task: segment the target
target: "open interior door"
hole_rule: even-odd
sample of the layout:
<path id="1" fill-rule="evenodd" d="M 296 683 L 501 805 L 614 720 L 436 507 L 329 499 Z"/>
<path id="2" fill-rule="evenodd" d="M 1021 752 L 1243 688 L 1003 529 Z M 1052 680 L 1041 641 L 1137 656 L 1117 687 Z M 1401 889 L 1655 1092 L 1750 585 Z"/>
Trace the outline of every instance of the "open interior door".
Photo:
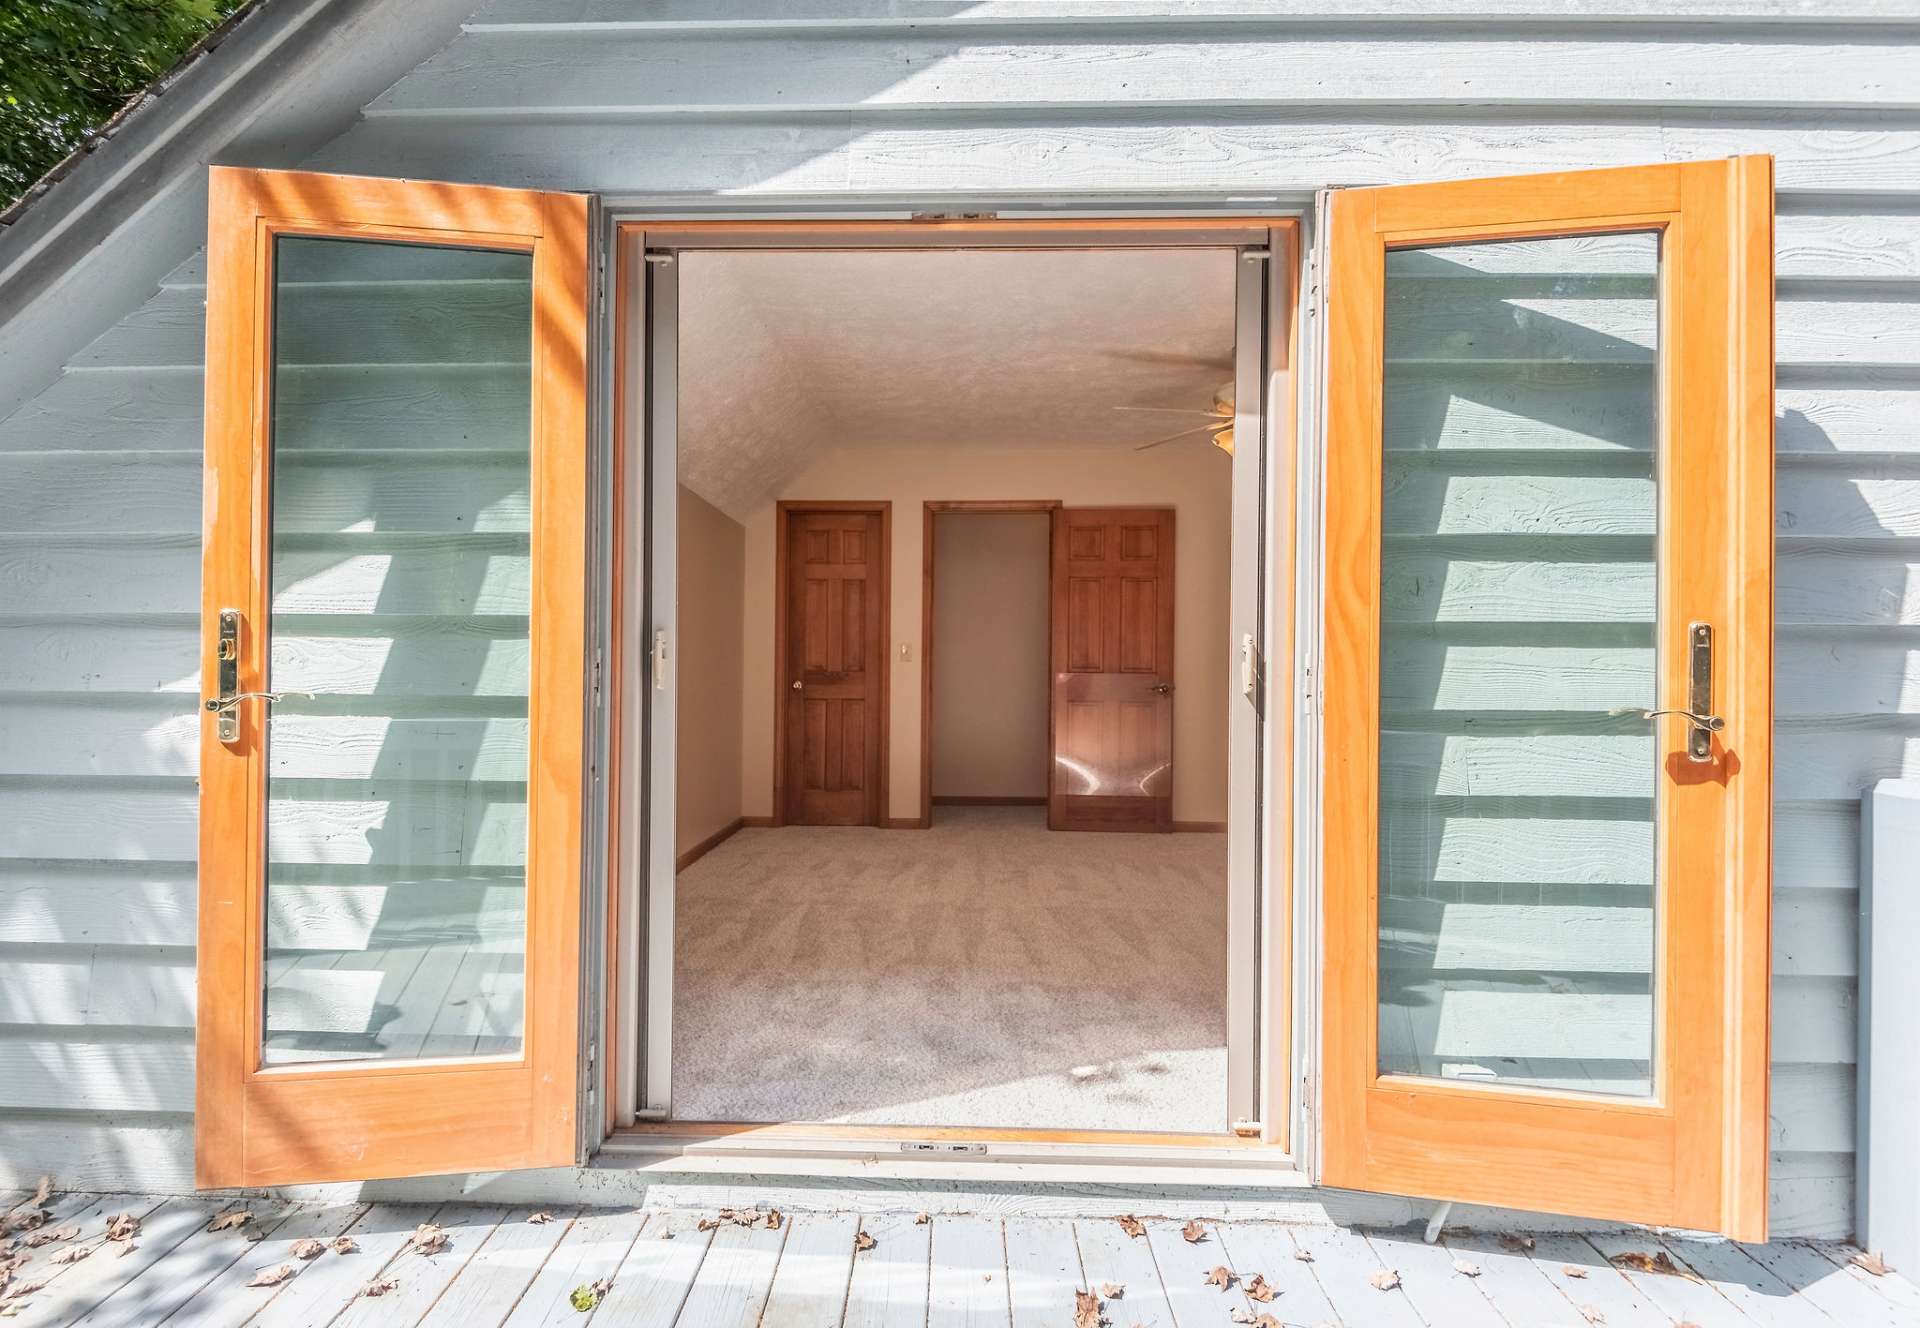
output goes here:
<path id="1" fill-rule="evenodd" d="M 443 184 L 217 168 L 212 172 L 208 271 L 196 1176 L 203 1189 L 567 1164 L 575 1159 L 578 1072 L 585 541 L 587 199 L 573 196 Z"/>
<path id="2" fill-rule="evenodd" d="M 1760 1241 L 1766 1230 L 1772 557 L 1772 161 L 1760 158 L 1342 192 L 1331 200 L 1328 259 L 1322 1180 L 1328 1185 L 1702 1229 Z"/>

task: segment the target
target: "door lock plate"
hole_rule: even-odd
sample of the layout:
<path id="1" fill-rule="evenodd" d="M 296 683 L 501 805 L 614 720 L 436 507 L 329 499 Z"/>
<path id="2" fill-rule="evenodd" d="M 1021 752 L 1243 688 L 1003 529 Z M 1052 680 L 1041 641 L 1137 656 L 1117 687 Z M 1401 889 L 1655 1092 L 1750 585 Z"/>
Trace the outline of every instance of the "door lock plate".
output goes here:
<path id="1" fill-rule="evenodd" d="M 238 674 L 240 614 L 237 609 L 224 609 L 219 612 L 216 652 L 218 697 L 223 700 L 237 696 L 238 691 Z M 215 710 L 216 736 L 221 743 L 238 742 L 240 721 L 237 706 L 225 705 Z"/>

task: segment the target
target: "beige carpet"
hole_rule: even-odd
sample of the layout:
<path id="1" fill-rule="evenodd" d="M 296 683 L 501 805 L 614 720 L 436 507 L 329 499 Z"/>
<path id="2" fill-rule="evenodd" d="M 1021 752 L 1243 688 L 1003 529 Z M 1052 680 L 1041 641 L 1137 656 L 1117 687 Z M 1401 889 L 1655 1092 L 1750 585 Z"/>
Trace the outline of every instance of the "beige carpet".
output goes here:
<path id="1" fill-rule="evenodd" d="M 819 828 L 745 829 L 678 876 L 672 1114 L 682 1120 L 795 1121 L 1225 1132 L 1225 841 L 1223 835 L 1050 834 L 1041 808 L 940 808 L 928 831 Z"/>

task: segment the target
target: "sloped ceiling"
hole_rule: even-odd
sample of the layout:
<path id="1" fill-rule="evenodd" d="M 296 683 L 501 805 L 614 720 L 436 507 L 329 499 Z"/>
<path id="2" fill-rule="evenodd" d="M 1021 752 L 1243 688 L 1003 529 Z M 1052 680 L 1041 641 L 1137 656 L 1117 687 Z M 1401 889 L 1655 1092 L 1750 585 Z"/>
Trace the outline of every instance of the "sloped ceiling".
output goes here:
<path id="1" fill-rule="evenodd" d="M 1116 406 L 1205 408 L 1233 373 L 1235 255 L 1228 250 L 692 252 L 679 259 L 679 458 L 681 482 L 738 519 L 774 498 L 822 452 L 836 448 L 1131 448 L 1202 419 L 1116 411 Z M 1205 449 L 1206 436 L 1196 434 L 1168 447 Z"/>

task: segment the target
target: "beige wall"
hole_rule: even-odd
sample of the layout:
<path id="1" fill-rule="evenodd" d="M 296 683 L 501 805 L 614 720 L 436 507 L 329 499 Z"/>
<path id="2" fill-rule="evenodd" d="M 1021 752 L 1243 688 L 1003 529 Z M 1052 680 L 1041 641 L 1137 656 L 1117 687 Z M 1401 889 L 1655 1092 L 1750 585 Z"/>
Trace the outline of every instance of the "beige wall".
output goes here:
<path id="1" fill-rule="evenodd" d="M 932 787 L 935 796 L 982 797 L 1043 797 L 1047 791 L 1048 760 L 1050 519 L 1046 513 L 943 513 L 935 518 Z"/>
<path id="2" fill-rule="evenodd" d="M 891 626 L 890 817 L 916 820 L 920 811 L 920 649 L 922 582 L 922 502 L 932 499 L 1058 499 L 1070 506 L 1155 505 L 1176 508 L 1175 780 L 1172 816 L 1185 822 L 1226 820 L 1228 694 L 1232 669 L 1228 622 L 1230 461 L 1223 453 L 1189 441 L 1139 453 L 1111 448 L 1071 450 L 926 450 L 844 449 L 823 455 L 778 496 L 790 500 L 888 500 L 893 504 Z M 746 519 L 746 579 L 743 659 L 741 798 L 743 815 L 772 814 L 774 507 L 769 503 Z"/>
<path id="3" fill-rule="evenodd" d="M 677 604 L 678 618 L 676 796 L 676 852 L 681 854 L 741 816 L 742 607 L 746 533 L 742 526 L 682 486 L 678 491 Z"/>

